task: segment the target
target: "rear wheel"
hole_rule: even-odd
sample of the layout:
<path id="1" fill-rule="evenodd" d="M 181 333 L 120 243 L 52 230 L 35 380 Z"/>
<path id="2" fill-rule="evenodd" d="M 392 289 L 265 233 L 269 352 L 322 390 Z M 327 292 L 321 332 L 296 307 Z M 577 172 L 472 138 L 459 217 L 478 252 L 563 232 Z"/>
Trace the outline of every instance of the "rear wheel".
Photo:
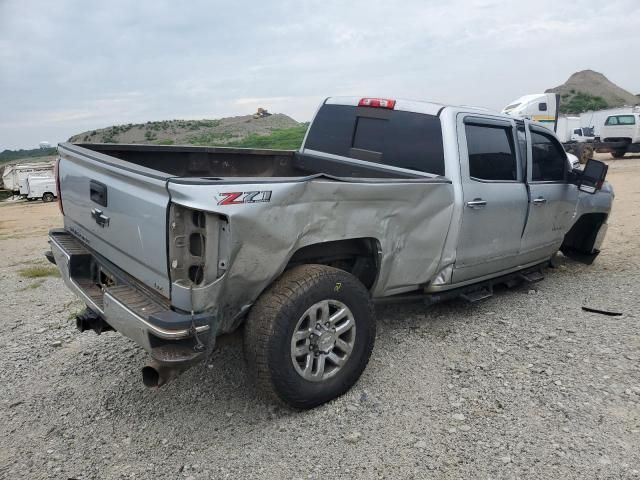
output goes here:
<path id="1" fill-rule="evenodd" d="M 53 194 L 51 193 L 45 193 L 42 198 L 43 202 L 52 202 L 54 199 L 55 198 Z"/>
<path id="2" fill-rule="evenodd" d="M 611 154 L 613 158 L 620 158 L 624 157 L 625 153 L 626 153 L 626 149 L 618 149 L 613 151 L 612 150 Z"/>
<path id="3" fill-rule="evenodd" d="M 244 336 L 245 357 L 259 389 L 267 396 L 297 408 L 312 408 L 343 394 L 353 386 L 367 365 L 375 339 L 375 318 L 368 291 L 357 278 L 347 272 L 323 265 L 303 265 L 285 272 L 257 301 L 250 311 L 245 327 Z"/>

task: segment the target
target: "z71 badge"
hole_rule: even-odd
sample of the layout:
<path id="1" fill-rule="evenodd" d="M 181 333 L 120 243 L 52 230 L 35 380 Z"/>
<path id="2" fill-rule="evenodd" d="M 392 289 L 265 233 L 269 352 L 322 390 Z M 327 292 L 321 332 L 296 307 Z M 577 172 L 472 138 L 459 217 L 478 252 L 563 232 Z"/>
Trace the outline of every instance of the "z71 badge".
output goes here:
<path id="1" fill-rule="evenodd" d="M 226 192 L 217 194 L 218 205 L 227 205 L 246 204 L 270 202 L 272 191 L 252 191 L 248 192 Z"/>

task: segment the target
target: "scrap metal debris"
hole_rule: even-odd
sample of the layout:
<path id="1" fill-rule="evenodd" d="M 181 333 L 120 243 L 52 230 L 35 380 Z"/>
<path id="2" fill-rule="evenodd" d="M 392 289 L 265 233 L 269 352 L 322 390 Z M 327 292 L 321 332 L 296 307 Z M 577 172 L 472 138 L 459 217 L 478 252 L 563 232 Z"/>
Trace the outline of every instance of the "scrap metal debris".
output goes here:
<path id="1" fill-rule="evenodd" d="M 608 311 L 606 310 L 598 309 L 590 307 L 582 306 L 582 310 L 584 311 L 601 314 L 609 316 L 621 316 L 624 314 L 621 312 Z"/>

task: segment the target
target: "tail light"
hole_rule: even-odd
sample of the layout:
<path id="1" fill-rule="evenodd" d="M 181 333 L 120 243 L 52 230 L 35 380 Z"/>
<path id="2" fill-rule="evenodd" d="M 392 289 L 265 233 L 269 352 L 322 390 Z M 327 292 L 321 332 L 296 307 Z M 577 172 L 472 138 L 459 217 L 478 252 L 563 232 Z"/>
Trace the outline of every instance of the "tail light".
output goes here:
<path id="1" fill-rule="evenodd" d="M 63 207 L 62 202 L 62 197 L 59 171 L 60 157 L 58 157 L 55 162 L 54 167 L 54 174 L 57 193 L 57 201 L 59 209 L 62 215 L 64 215 Z"/>
<path id="2" fill-rule="evenodd" d="M 388 109 L 394 109 L 397 100 L 390 99 L 376 98 L 363 98 L 359 101 L 358 106 L 363 107 L 381 108 Z"/>

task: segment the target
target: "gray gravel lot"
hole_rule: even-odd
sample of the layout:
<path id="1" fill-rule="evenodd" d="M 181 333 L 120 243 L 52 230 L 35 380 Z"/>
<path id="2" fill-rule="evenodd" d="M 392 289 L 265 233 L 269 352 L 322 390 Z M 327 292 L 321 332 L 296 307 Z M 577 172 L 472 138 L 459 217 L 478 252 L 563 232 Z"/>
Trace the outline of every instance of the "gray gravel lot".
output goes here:
<path id="1" fill-rule="evenodd" d="M 38 261 L 47 244 L 40 227 L 14 236 L 7 234 L 15 208 L 43 214 L 57 224 L 55 205 L 0 206 L 0 346 L 0 478 L 148 479 L 271 478 L 482 478 L 640 478 L 640 337 L 638 327 L 640 266 L 638 227 L 640 160 L 612 161 L 610 175 L 618 196 L 605 251 L 590 268 L 562 258 L 541 283 L 497 292 L 492 299 L 471 305 L 459 300 L 427 308 L 419 303 L 378 307 L 378 338 L 369 367 L 352 392 L 313 411 L 299 412 L 273 406 L 257 397 L 245 374 L 240 337 L 226 337 L 209 362 L 194 368 L 163 388 L 154 391 L 143 388 L 140 375 L 145 353 L 119 334 L 77 333 L 71 317 L 81 306 L 57 278 L 48 277 L 38 287 L 28 288 L 39 281 L 22 278 L 18 271 Z M 621 311 L 623 316 L 612 317 L 581 311 L 584 304 Z"/>

